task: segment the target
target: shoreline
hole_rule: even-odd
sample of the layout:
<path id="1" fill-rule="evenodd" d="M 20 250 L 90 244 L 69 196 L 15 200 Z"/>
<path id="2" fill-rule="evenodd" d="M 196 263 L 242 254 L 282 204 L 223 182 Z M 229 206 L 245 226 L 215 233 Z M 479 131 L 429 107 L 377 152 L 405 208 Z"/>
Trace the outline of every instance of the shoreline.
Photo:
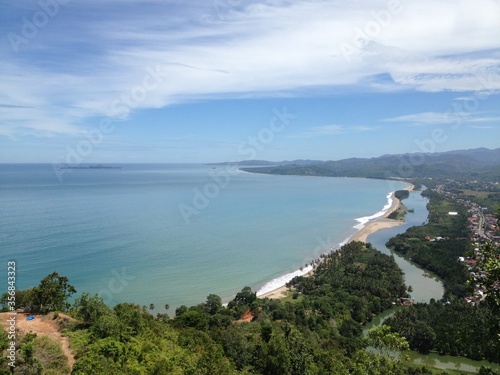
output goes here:
<path id="1" fill-rule="evenodd" d="M 396 220 L 387 218 L 389 215 L 401 207 L 401 201 L 395 197 L 395 192 L 392 192 L 389 196 L 392 202 L 390 207 L 380 216 L 369 220 L 366 224 L 361 223 L 357 225 L 364 225 L 357 232 L 342 243 L 342 245 L 354 241 L 366 242 L 369 235 L 384 229 L 390 228 L 404 224 L 405 220 Z M 263 298 L 278 299 L 285 298 L 286 294 L 289 289 L 284 285 L 267 292 L 260 294 L 256 293 L 258 298 Z M 412 192 L 415 186 L 408 182 L 409 186 L 405 190 Z M 314 269 L 302 275 L 305 277 L 312 275 Z"/>

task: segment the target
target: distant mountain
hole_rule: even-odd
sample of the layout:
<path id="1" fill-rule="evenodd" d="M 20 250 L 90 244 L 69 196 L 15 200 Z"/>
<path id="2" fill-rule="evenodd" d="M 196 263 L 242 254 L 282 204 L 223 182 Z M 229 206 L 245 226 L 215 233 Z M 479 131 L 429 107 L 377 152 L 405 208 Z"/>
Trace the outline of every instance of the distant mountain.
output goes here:
<path id="1" fill-rule="evenodd" d="M 418 178 L 425 177 L 454 178 L 461 177 L 466 178 L 485 177 L 489 179 L 500 178 L 500 148 L 492 150 L 484 148 L 468 150 L 461 150 L 438 153 L 415 153 L 388 155 L 372 158 L 352 158 L 335 161 L 317 161 L 301 160 L 286 162 L 271 162 L 266 166 L 254 168 L 242 168 L 247 171 L 261 173 L 288 175 L 340 176 L 353 177 L 388 178 Z"/>

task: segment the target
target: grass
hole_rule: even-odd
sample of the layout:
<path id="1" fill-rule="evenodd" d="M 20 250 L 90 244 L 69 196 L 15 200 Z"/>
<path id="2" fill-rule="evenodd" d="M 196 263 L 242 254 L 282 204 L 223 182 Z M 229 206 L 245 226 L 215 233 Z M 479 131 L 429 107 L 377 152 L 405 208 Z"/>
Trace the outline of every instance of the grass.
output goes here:
<path id="1" fill-rule="evenodd" d="M 399 208 L 390 214 L 388 217 L 390 219 L 396 220 L 403 221 L 408 211 L 407 207 L 403 204 L 400 204 Z"/>
<path id="2" fill-rule="evenodd" d="M 67 359 L 62 350 L 61 345 L 57 340 L 45 336 L 41 336 L 34 339 L 33 343 L 35 348 L 36 357 L 42 364 L 46 374 L 68 374 L 70 371 L 68 364 Z"/>
<path id="3" fill-rule="evenodd" d="M 463 192 L 464 195 L 469 196 L 481 198 L 485 199 L 488 198 L 489 194 L 491 194 L 491 192 L 479 191 L 477 191 L 465 189 Z"/>

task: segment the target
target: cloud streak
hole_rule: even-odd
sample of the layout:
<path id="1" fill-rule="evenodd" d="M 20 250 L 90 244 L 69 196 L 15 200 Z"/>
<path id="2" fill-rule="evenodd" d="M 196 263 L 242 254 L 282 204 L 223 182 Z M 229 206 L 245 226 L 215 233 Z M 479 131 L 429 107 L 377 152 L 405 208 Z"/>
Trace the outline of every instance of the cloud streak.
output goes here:
<path id="1" fill-rule="evenodd" d="M 409 123 L 416 125 L 428 125 L 451 124 L 456 124 L 458 119 L 459 120 L 466 123 L 475 123 L 496 122 L 500 121 L 500 117 L 488 116 L 478 112 L 424 112 L 420 113 L 416 113 L 382 120 L 386 122 Z"/>
<path id="2" fill-rule="evenodd" d="M 349 62 L 334 52 L 339 43 L 353 41 L 357 28 L 362 29 L 387 5 L 384 1 L 347 2 L 267 0 L 217 8 L 197 2 L 189 5 L 178 1 L 119 2 L 107 0 L 69 3 L 57 16 L 16 54 L 6 45 L 1 46 L 7 52 L 0 66 L 0 103 L 10 103 L 2 117 L 10 132 L 31 133 L 37 136 L 56 135 L 77 135 L 82 132 L 81 123 L 97 116 L 118 116 L 113 109 L 114 103 L 141 83 L 148 70 L 161 65 L 163 81 L 132 109 L 158 108 L 191 100 L 248 97 L 271 97 L 299 91 L 301 95 L 315 95 L 316 90 L 328 87 L 350 87 L 359 91 L 417 90 L 426 92 L 500 90 L 499 20 L 500 7 L 497 2 L 482 0 L 469 4 L 465 2 L 424 0 L 416 4 L 401 3 L 402 12 L 392 16 L 391 22 L 361 48 Z M 13 16 L 0 29 L 3 34 L 21 33 L 21 9 L 11 3 L 6 10 Z M 313 129 L 310 136 L 338 134 L 346 129 L 335 125 Z M 424 123 L 444 123 L 435 115 L 428 114 L 410 121 Z M 385 74 L 392 78 L 388 83 L 374 78 Z"/>

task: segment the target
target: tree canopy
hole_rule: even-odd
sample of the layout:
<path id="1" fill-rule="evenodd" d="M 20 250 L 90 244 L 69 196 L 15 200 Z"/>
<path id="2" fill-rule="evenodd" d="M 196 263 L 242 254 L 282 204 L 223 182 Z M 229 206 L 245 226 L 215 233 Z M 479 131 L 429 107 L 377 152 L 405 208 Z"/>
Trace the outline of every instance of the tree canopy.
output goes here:
<path id="1" fill-rule="evenodd" d="M 68 278 L 65 276 L 60 276 L 57 272 L 53 272 L 42 279 L 39 285 L 24 291 L 20 290 L 16 291 L 16 305 L 21 308 L 24 308 L 33 313 L 46 313 L 52 311 L 65 311 L 71 306 L 67 299 L 77 291 L 69 282 Z M 2 296 L 1 302 L 5 308 L 7 306 L 8 294 L 4 293 Z"/>

